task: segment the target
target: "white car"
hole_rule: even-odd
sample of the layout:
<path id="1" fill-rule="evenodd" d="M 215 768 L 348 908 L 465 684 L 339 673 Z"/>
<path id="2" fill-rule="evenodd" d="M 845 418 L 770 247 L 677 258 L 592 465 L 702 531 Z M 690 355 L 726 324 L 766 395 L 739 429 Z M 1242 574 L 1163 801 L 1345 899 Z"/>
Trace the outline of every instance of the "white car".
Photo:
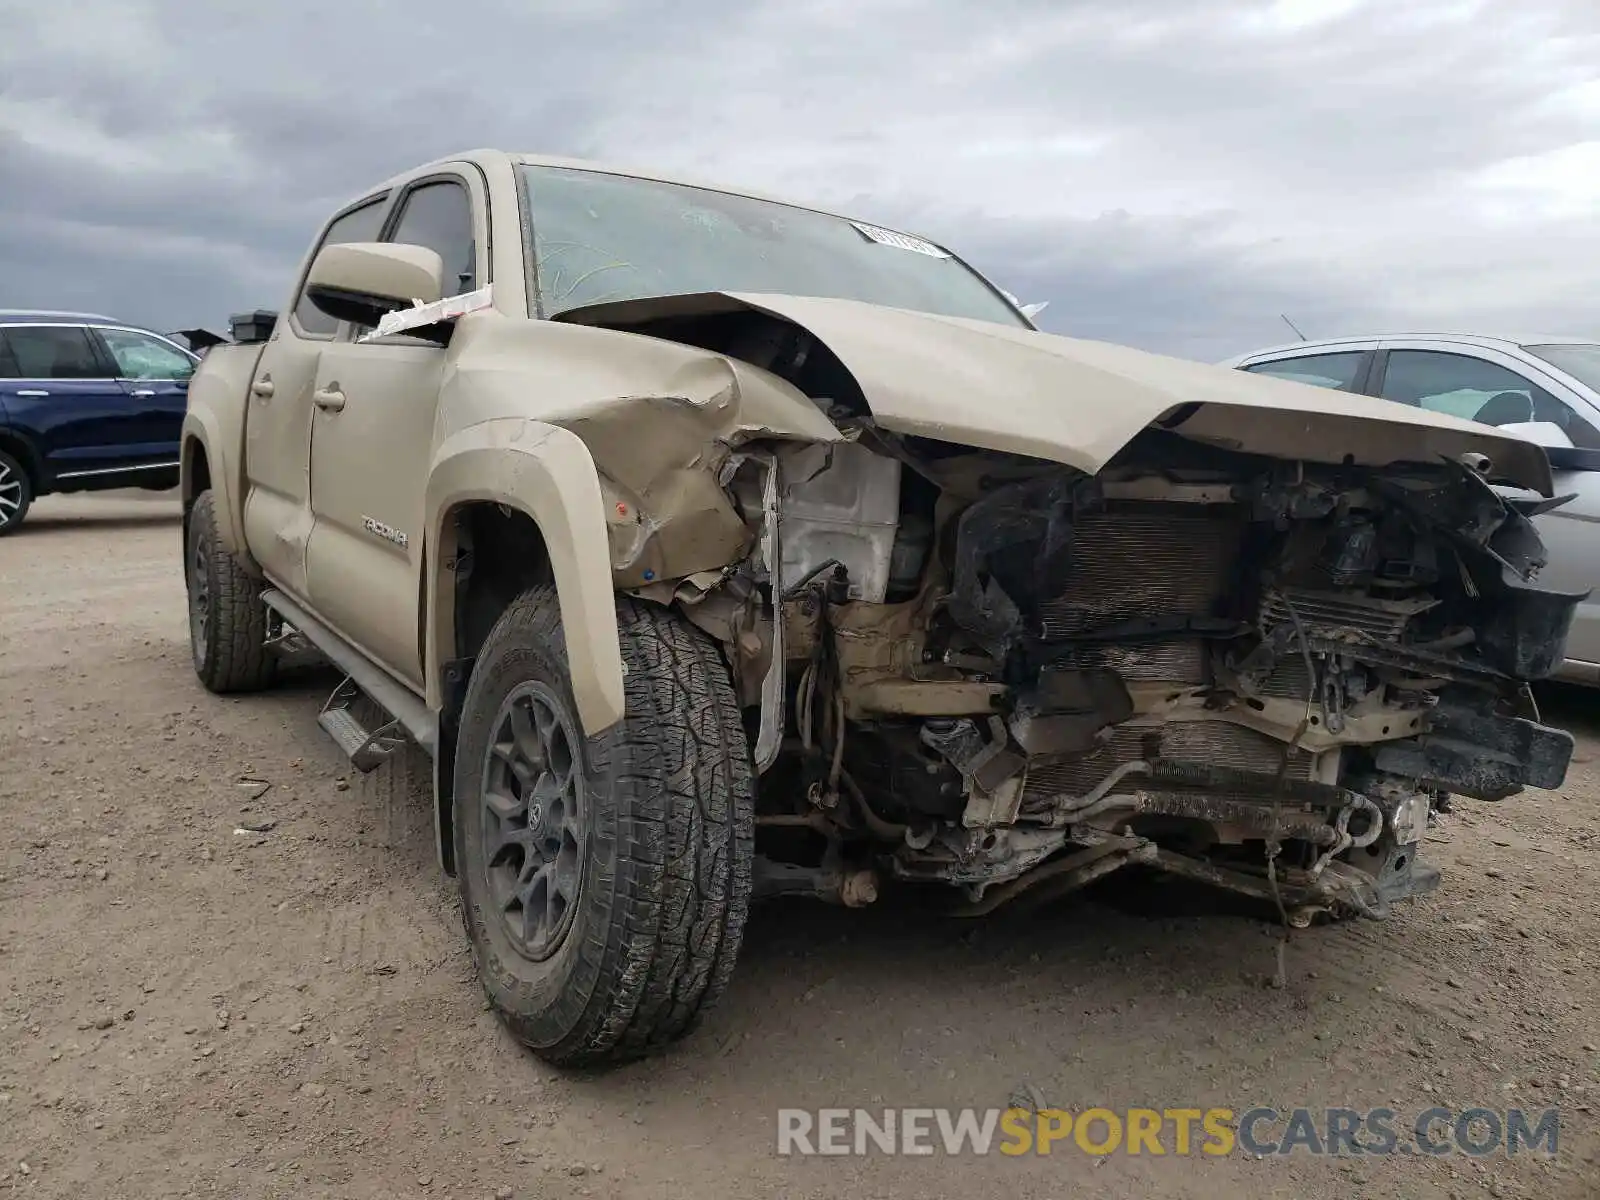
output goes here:
<path id="1" fill-rule="evenodd" d="M 1518 434 L 1545 447 L 1555 475 L 1557 495 L 1571 495 L 1572 499 L 1535 519 L 1551 558 L 1540 579 L 1545 586 L 1577 593 L 1600 585 L 1600 341 L 1552 337 L 1518 339 L 1460 334 L 1399 334 L 1296 342 L 1243 354 L 1218 365 L 1385 399 L 1483 422 Z M 1592 595 L 1578 609 L 1569 634 L 1566 663 L 1556 677 L 1587 684 L 1600 684 L 1600 602 Z"/>

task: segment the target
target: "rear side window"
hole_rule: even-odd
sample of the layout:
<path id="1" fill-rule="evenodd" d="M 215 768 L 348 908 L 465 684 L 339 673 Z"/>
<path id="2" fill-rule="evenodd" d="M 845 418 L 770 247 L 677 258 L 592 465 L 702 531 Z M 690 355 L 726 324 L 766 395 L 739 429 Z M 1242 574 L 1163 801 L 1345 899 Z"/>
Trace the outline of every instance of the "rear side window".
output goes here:
<path id="1" fill-rule="evenodd" d="M 445 296 L 474 291 L 477 285 L 471 200 L 467 189 L 458 182 L 438 181 L 423 184 L 411 190 L 403 201 L 400 216 L 389 242 L 427 247 L 439 253 L 444 265 L 443 287 Z"/>
<path id="2" fill-rule="evenodd" d="M 319 253 L 323 246 L 356 242 L 376 242 L 379 238 L 387 197 L 378 197 L 341 215 L 332 222 L 318 248 Z M 311 302 L 302 289 L 294 313 L 296 322 L 305 332 L 316 335 L 330 336 L 338 330 L 338 321 L 324 313 Z"/>
<path id="3" fill-rule="evenodd" d="M 15 372 L 14 378 L 37 380 L 103 379 L 108 377 L 108 371 L 99 358 L 88 332 L 82 327 L 65 326 L 11 327 L 0 333 L 10 351 L 4 360 Z"/>
<path id="4" fill-rule="evenodd" d="M 1365 354 L 1359 350 L 1318 355 L 1310 355 L 1254 364 L 1244 368 L 1247 372 L 1339 390 L 1353 391 Z"/>
<path id="5" fill-rule="evenodd" d="M 101 328 L 99 332 L 117 366 L 119 378 L 131 380 L 186 380 L 193 374 L 194 366 L 190 359 L 172 346 L 157 338 L 132 331 Z"/>

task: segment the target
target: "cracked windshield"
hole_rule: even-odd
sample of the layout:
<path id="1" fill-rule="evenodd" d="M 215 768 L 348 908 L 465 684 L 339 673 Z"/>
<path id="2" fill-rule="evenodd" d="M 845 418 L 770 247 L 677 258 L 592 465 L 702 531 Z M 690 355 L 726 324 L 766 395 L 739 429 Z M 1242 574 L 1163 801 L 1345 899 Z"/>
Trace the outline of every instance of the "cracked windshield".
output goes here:
<path id="1" fill-rule="evenodd" d="M 545 316 L 596 303 L 711 291 L 778 293 L 848 299 L 942 315 L 1024 326 L 1015 309 L 949 252 L 922 239 L 806 209 L 712 190 L 586 170 L 530 166 L 523 169 L 533 216 L 536 286 Z"/>

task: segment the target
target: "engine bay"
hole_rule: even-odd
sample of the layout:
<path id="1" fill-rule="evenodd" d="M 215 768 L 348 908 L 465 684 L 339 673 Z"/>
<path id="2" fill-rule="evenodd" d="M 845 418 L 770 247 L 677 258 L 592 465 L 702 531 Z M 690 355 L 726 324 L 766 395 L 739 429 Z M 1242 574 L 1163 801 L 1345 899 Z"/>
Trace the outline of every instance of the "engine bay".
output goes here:
<path id="1" fill-rule="evenodd" d="M 1558 667 L 1579 596 L 1540 587 L 1546 552 L 1530 518 L 1564 502 L 1502 488 L 1487 456 L 1458 450 L 1376 465 L 1375 425 L 1279 410 L 1178 403 L 1089 473 L 1062 463 L 880 426 L 857 379 L 826 343 L 794 324 L 704 304 L 703 296 L 679 315 L 608 314 L 615 327 L 695 346 L 753 365 L 817 405 L 842 441 L 764 440 L 757 429 L 728 440 L 718 477 L 748 533 L 748 556 L 732 566 L 634 587 L 636 593 L 674 606 L 723 643 L 747 716 L 759 773 L 757 894 L 803 894 L 852 905 L 872 902 L 885 879 L 958 886 L 971 913 L 1072 889 L 1134 863 L 1274 902 L 1285 919 L 1386 914 L 1395 901 L 1433 889 L 1440 877 L 1417 856 L 1430 815 L 1457 794 L 1491 801 L 1563 781 L 1573 739 L 1540 723 L 1530 685 Z M 1281 454 L 1321 432 L 1361 443 L 1361 456 L 1315 444 L 1316 461 Z M 619 546 L 618 571 L 644 563 L 636 542 Z"/>
<path id="2" fill-rule="evenodd" d="M 1575 597 L 1541 590 L 1534 581 L 1544 553 L 1523 508 L 1495 492 L 1472 463 L 1443 462 L 1390 471 L 1293 463 L 1213 449 L 1153 429 L 1094 477 L 1048 463 L 882 432 L 861 421 L 845 443 L 782 448 L 777 455 L 777 573 L 785 695 L 782 752 L 766 777 L 757 822 L 779 845 L 764 887 L 860 903 L 876 895 L 880 877 L 960 885 L 977 912 L 1045 883 L 1056 893 L 1135 862 L 1273 899 L 1304 920 L 1316 913 L 1384 915 L 1393 901 L 1434 887 L 1439 875 L 1417 857 L 1429 813 L 1455 793 L 1492 800 L 1562 780 L 1571 737 L 1539 724 L 1527 684 L 1558 665 Z"/>

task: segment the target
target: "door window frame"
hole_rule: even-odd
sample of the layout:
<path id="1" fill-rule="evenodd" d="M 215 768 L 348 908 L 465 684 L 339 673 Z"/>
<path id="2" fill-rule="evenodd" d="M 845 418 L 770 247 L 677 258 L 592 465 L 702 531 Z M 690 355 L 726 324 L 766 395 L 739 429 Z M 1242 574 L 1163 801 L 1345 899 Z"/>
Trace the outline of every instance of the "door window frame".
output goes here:
<path id="1" fill-rule="evenodd" d="M 395 243 L 394 235 L 404 217 L 406 205 L 414 192 L 431 185 L 449 183 L 459 185 L 467 197 L 471 225 L 474 262 L 474 289 L 481 288 L 492 282 L 492 256 L 485 252 L 489 226 L 487 188 L 475 193 L 472 182 L 464 172 L 451 170 L 431 173 L 408 181 L 399 189 L 383 225 L 379 240 L 388 243 Z M 447 292 L 446 296 L 458 294 Z"/>
<path id="2" fill-rule="evenodd" d="M 1266 378 L 1278 378 L 1254 369 L 1291 362 L 1299 359 L 1327 357 L 1346 354 L 1359 355 L 1361 360 L 1348 388 L 1323 388 L 1326 390 L 1355 395 L 1371 394 L 1366 390 L 1375 377 L 1376 348 L 1369 344 L 1333 344 L 1283 351 L 1258 357 L 1253 356 L 1238 364 L 1238 368 L 1246 373 Z M 1323 386 L 1309 383 L 1305 386 Z"/>
<path id="3" fill-rule="evenodd" d="M 114 378 L 120 382 L 161 383 L 187 383 L 199 365 L 199 358 L 169 338 L 149 330 L 113 324 L 87 326 L 102 361 L 110 365 L 115 373 Z M 104 330 L 132 334 L 164 344 L 191 364 L 191 374 L 180 379 L 173 377 L 147 377 L 137 378 L 122 375 L 114 352 L 103 334 Z"/>
<path id="4" fill-rule="evenodd" d="M 287 322 L 295 337 L 300 340 L 332 342 L 341 338 L 348 324 L 340 321 L 331 332 L 310 331 L 300 322 L 298 314 L 301 304 L 307 302 L 306 291 L 310 271 L 318 256 L 328 243 L 327 238 L 335 224 L 353 214 L 369 207 L 379 207 L 378 239 L 382 241 L 382 232 L 392 216 L 396 188 L 385 188 L 365 196 L 344 206 L 324 223 L 312 250 L 305 260 L 286 316 Z"/>
<path id="5" fill-rule="evenodd" d="M 100 340 L 93 332 L 93 327 L 83 322 L 57 321 L 28 321 L 0 324 L 0 341 L 5 341 L 9 362 L 15 362 L 19 371 L 21 363 L 10 343 L 10 332 L 17 329 L 60 328 L 78 330 L 85 336 L 99 368 L 107 374 L 91 377 L 21 376 L 7 378 L 3 381 L 10 384 L 25 383 L 118 383 L 117 366 Z"/>
<path id="6" fill-rule="evenodd" d="M 394 235 L 403 217 L 406 203 L 415 191 L 430 184 L 451 183 L 460 186 L 467 196 L 472 227 L 476 290 L 488 287 L 493 281 L 493 251 L 489 188 L 481 171 L 472 164 L 461 164 L 459 169 L 436 170 L 403 181 L 392 188 L 388 200 L 389 205 L 377 238 L 382 243 L 395 244 Z M 440 341 L 399 333 L 357 342 L 365 327 L 344 321 L 335 340 L 368 346 L 400 345 L 442 348 Z M 442 298 L 460 293 L 446 292 Z"/>

